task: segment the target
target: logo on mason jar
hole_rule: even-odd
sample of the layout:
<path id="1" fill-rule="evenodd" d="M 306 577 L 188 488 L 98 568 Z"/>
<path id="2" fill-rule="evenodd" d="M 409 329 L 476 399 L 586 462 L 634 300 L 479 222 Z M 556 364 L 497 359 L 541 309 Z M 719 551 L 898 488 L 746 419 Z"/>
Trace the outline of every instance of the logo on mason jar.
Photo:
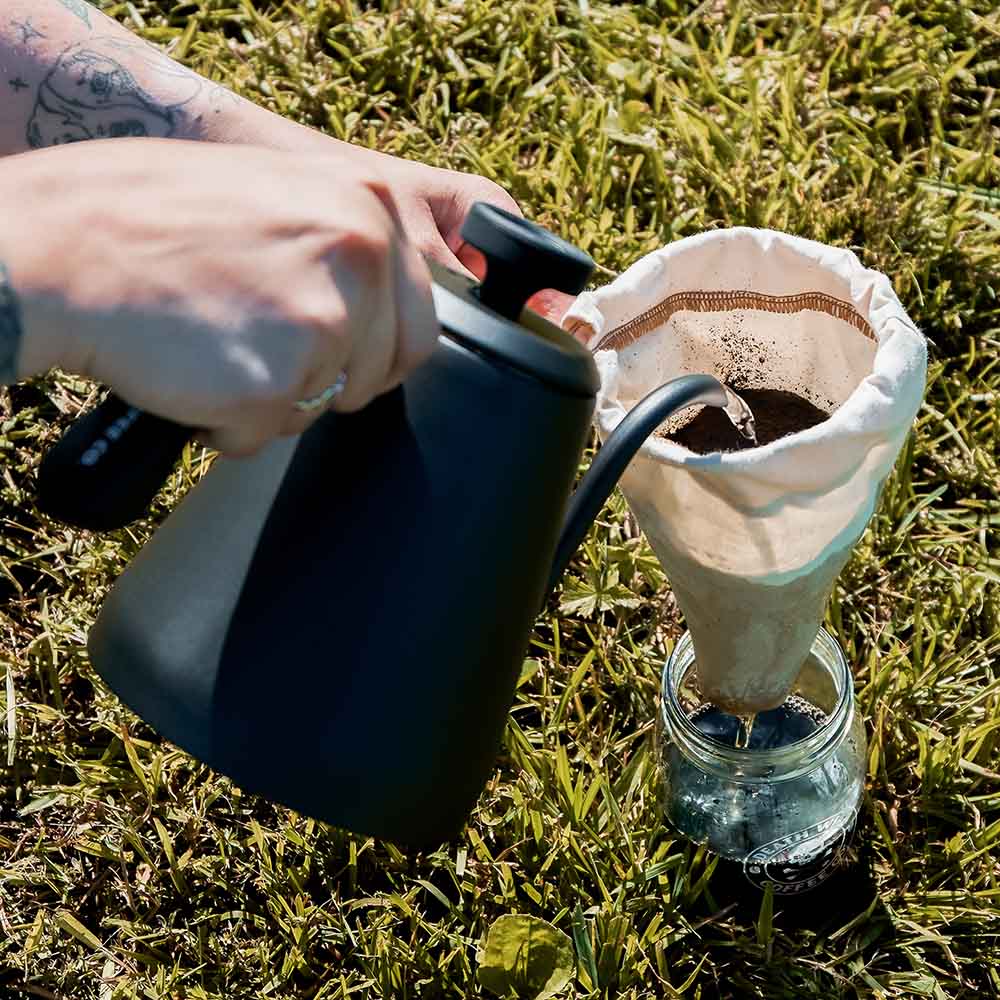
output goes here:
<path id="1" fill-rule="evenodd" d="M 744 872 L 749 881 L 759 889 L 764 889 L 770 883 L 775 894 L 794 894 L 807 891 L 821 884 L 838 868 L 849 845 L 855 828 L 858 809 L 843 811 L 805 829 L 792 833 L 756 848 L 747 855 L 743 863 Z"/>

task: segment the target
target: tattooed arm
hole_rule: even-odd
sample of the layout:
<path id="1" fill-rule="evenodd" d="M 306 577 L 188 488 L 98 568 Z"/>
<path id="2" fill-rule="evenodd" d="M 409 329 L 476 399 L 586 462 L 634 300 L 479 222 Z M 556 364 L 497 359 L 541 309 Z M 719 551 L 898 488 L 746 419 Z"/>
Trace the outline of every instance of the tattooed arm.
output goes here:
<path id="1" fill-rule="evenodd" d="M 247 121 L 268 113 L 173 61 L 83 0 L 8 0 L 0 6 L 0 155 L 91 139 L 142 136 L 230 141 L 246 138 Z"/>
<path id="2" fill-rule="evenodd" d="M 385 181 L 391 190 L 406 234 L 423 254 L 457 270 L 466 269 L 482 277 L 485 264 L 477 251 L 463 243 L 460 230 L 470 206 L 480 199 L 518 213 L 518 206 L 502 188 L 484 177 L 432 167 L 341 142 L 267 111 L 170 59 L 83 0 L 0 0 L 0 155 L 90 139 L 143 136 L 246 144 L 331 157 L 331 180 L 336 176 L 337 162 Z M 528 304 L 558 321 L 570 300 L 560 293 L 542 292 Z"/>

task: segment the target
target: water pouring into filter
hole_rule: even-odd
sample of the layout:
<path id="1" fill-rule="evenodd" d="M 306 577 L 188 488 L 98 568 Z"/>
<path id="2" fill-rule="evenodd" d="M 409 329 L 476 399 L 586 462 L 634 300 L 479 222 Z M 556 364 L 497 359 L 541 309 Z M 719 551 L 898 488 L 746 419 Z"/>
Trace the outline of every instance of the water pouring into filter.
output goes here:
<path id="1" fill-rule="evenodd" d="M 580 295 L 563 322 L 566 328 L 587 336 L 602 378 L 595 420 L 604 440 L 633 406 L 655 387 L 681 375 L 704 371 L 723 381 L 735 395 L 727 414 L 747 438 L 753 425 L 742 396 L 777 399 L 790 392 L 828 417 L 804 429 L 745 449 L 733 434 L 732 450 L 697 454 L 680 442 L 699 414 L 686 410 L 647 441 L 622 477 L 622 491 L 668 576 L 692 636 L 702 697 L 728 714 L 748 717 L 784 704 L 811 649 L 837 577 L 867 525 L 922 401 L 926 372 L 926 345 L 883 274 L 864 268 L 852 252 L 769 231 L 743 228 L 710 232 L 679 241 L 642 258 L 607 287 Z M 749 742 L 749 725 L 737 739 Z"/>

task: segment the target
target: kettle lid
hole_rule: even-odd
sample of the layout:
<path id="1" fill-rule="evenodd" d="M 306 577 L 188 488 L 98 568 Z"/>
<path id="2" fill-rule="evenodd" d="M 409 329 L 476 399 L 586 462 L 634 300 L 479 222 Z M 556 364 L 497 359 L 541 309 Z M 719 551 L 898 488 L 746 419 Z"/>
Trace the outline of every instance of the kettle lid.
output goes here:
<path id="1" fill-rule="evenodd" d="M 484 202 L 474 204 L 462 228 L 462 239 L 482 252 L 487 262 L 486 276 L 481 284 L 431 262 L 434 303 L 438 320 L 448 335 L 481 353 L 492 357 L 571 395 L 594 396 L 601 383 L 590 351 L 559 327 L 523 307 L 529 298 L 540 290 L 553 289 L 574 295 L 583 290 L 595 266 L 587 254 L 534 223 Z"/>

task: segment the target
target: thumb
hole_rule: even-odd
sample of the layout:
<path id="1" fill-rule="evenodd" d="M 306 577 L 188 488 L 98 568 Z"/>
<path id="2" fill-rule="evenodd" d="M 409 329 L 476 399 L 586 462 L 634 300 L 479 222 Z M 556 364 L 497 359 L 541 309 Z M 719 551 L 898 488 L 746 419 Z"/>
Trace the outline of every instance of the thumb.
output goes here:
<path id="1" fill-rule="evenodd" d="M 481 281 L 485 275 L 486 267 L 485 259 L 479 251 L 467 244 L 463 244 L 456 254 L 447 244 L 436 228 L 432 234 L 428 233 L 424 238 L 418 241 L 417 245 L 424 256 L 431 259 L 453 271 L 457 272 L 475 281 Z"/>
<path id="2" fill-rule="evenodd" d="M 424 257 L 473 280 L 481 280 L 485 272 L 485 260 L 479 252 L 463 243 L 454 252 L 441 233 L 430 209 L 425 207 L 416 223 L 411 222 L 408 234 L 411 245 Z M 470 268 L 469 263 L 476 265 Z M 475 256 L 480 257 L 477 262 Z"/>

